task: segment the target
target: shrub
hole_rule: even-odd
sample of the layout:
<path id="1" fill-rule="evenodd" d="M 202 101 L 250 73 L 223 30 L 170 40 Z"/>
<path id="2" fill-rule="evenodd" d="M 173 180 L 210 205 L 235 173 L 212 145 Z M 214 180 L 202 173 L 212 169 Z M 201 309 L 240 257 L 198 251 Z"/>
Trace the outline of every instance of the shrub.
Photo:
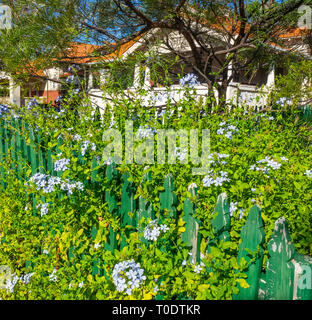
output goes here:
<path id="1" fill-rule="evenodd" d="M 233 293 L 237 292 L 237 283 L 247 287 L 244 277 L 244 263 L 238 266 L 236 261 L 240 230 L 252 205 L 256 203 L 260 206 L 265 224 L 266 242 L 271 236 L 275 220 L 283 215 L 288 221 L 294 245 L 300 253 L 312 255 L 310 224 L 311 216 L 311 140 L 310 127 L 300 120 L 297 112 L 286 113 L 282 111 L 253 113 L 252 110 L 235 108 L 228 113 L 220 114 L 211 113 L 209 106 L 197 101 L 187 94 L 177 105 L 160 114 L 155 108 L 140 107 L 140 102 L 116 99 L 105 110 L 103 123 L 81 103 L 75 114 L 66 109 L 59 113 L 35 110 L 20 112 L 20 121 L 27 124 L 41 134 L 41 144 L 54 151 L 54 172 L 34 173 L 27 163 L 22 165 L 27 175 L 25 182 L 15 174 L 13 159 L 8 158 L 2 162 L 6 186 L 0 199 L 1 242 L 0 259 L 1 265 L 10 265 L 13 275 L 5 290 L 0 290 L 0 297 L 8 299 L 203 299 L 231 299 Z M 118 206 L 121 201 L 121 183 L 116 179 L 109 181 L 104 174 L 106 167 L 102 162 L 101 153 L 107 142 L 102 141 L 103 130 L 112 127 L 119 129 L 124 134 L 125 120 L 133 119 L 134 131 L 141 130 L 144 136 L 160 129 L 210 129 L 211 145 L 210 149 L 211 167 L 205 176 L 192 176 L 192 163 L 184 164 L 179 160 L 174 164 L 149 164 L 152 180 L 142 184 L 143 177 L 146 172 L 146 165 L 122 163 L 116 166 L 117 173 L 128 173 L 137 197 L 142 196 L 152 204 L 157 219 L 160 213 L 159 193 L 163 190 L 163 181 L 166 174 L 171 173 L 174 179 L 178 219 L 168 217 L 163 221 L 147 221 L 143 219 L 138 229 L 128 226 L 121 227 L 119 217 L 112 213 L 104 199 L 105 191 L 115 196 Z M 197 184 L 196 217 L 201 223 L 200 233 L 203 237 L 201 245 L 201 263 L 194 264 L 187 247 L 181 240 L 180 234 L 184 232 L 182 210 L 184 200 L 189 197 L 188 186 L 193 183 Z M 212 237 L 211 214 L 215 205 L 217 197 L 222 192 L 226 192 L 230 200 L 231 228 L 231 241 L 220 241 L 211 253 L 207 253 L 207 239 Z M 113 252 L 104 248 L 113 230 L 119 245 L 130 228 L 131 232 L 124 247 Z M 29 130 L 21 132 L 29 144 Z M 92 235 L 92 227 L 96 227 L 97 233 Z M 178 155 L 183 156 L 183 150 L 178 149 Z"/>

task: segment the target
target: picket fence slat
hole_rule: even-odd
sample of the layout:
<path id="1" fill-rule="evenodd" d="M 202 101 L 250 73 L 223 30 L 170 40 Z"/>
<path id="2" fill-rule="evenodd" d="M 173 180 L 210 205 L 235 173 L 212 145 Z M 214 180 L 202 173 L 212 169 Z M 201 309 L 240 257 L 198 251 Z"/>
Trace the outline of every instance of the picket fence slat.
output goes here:
<path id="1" fill-rule="evenodd" d="M 196 214 L 196 207 L 195 203 L 191 201 L 188 197 L 183 204 L 183 219 L 185 222 L 185 232 L 183 232 L 181 237 L 183 242 L 187 243 L 191 247 L 192 259 L 193 263 L 200 263 L 200 252 L 201 234 L 199 233 L 200 221 L 193 216 Z M 191 185 L 188 190 L 192 197 L 196 197 L 197 193 L 197 187 Z"/>
<path id="2" fill-rule="evenodd" d="M 174 192 L 174 185 L 173 178 L 171 174 L 169 174 L 165 177 L 164 184 L 164 192 L 160 193 L 160 208 L 162 212 L 162 218 L 176 218 L 177 216 L 177 212 L 176 208 L 177 202 L 177 197 L 175 193 Z M 166 212 L 167 210 L 166 215 L 165 214 L 165 210 Z"/>
<path id="3" fill-rule="evenodd" d="M 108 210 L 110 214 L 118 216 L 119 215 L 117 203 L 116 196 L 107 190 L 105 190 L 105 200 L 108 205 Z M 112 226 L 108 225 L 109 231 L 109 235 L 104 247 L 105 250 L 108 250 L 112 252 L 116 249 L 117 249 L 117 232 L 113 230 Z M 115 169 L 115 165 L 108 165 L 106 169 L 106 175 L 109 184 L 114 180 L 117 178 L 117 170 Z"/>
<path id="4" fill-rule="evenodd" d="M 145 199 L 144 198 L 143 196 L 140 196 L 138 201 L 137 220 L 137 225 L 139 226 L 140 221 L 141 223 L 142 218 L 153 220 L 155 219 L 155 212 L 151 203 Z M 145 173 L 142 180 L 142 184 L 146 183 L 148 181 L 152 181 L 152 173 L 149 171 Z"/>
<path id="5" fill-rule="evenodd" d="M 120 213 L 121 223 L 121 227 L 125 229 L 125 233 L 126 234 L 122 235 L 120 247 L 121 249 L 127 246 L 127 240 L 130 236 L 130 233 L 135 230 L 136 224 L 135 214 L 136 208 L 136 201 L 134 200 L 135 194 L 135 190 L 134 190 L 132 182 L 129 181 L 130 176 L 129 172 L 122 175 L 122 181 L 121 200 Z"/>
<path id="6" fill-rule="evenodd" d="M 241 237 L 242 241 L 239 246 L 238 263 L 240 263 L 243 257 L 247 263 L 250 263 L 251 259 L 255 258 L 255 260 L 249 267 L 247 272 L 245 272 L 247 276 L 246 280 L 249 285 L 249 288 L 241 288 L 238 294 L 233 297 L 236 300 L 253 300 L 257 299 L 259 290 L 259 285 L 262 265 L 263 259 L 263 250 L 262 245 L 264 241 L 265 237 L 263 221 L 262 221 L 260 208 L 257 206 L 253 206 L 250 211 L 245 224 L 242 228 L 241 233 Z M 256 256 L 253 255 L 256 253 Z"/>

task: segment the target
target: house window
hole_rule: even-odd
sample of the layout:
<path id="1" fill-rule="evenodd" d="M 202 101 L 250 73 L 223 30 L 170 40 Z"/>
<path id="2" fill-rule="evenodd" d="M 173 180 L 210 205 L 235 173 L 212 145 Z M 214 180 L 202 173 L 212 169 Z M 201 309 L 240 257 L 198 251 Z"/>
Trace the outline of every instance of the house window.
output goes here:
<path id="1" fill-rule="evenodd" d="M 261 67 L 260 67 L 254 72 L 250 71 L 246 69 L 244 70 L 236 71 L 234 74 L 234 81 L 242 84 L 258 86 L 265 85 L 267 81 L 267 78 L 268 74 L 267 70 Z"/>

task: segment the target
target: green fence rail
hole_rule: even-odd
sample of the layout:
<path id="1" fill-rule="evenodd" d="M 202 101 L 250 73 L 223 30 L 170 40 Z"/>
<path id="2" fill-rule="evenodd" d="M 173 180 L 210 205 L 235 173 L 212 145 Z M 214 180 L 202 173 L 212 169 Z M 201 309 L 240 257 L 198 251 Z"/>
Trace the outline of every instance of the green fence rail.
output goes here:
<path id="1" fill-rule="evenodd" d="M 265 270 L 263 272 L 264 232 L 264 226 L 259 206 L 252 206 L 245 223 L 241 230 L 241 240 L 239 245 L 238 262 L 243 258 L 249 263 L 246 280 L 249 285 L 249 288 L 241 288 L 238 294 L 232 297 L 236 300 L 278 299 L 287 300 L 312 300 L 311 278 L 312 259 L 296 252 L 292 243 L 286 219 L 282 217 L 276 221 L 273 234 L 267 245 L 269 255 Z M 59 150 L 49 150 L 43 142 L 40 130 L 36 131 L 18 119 L 9 121 L 1 120 L 0 133 L 0 162 L 11 161 L 11 167 L 22 181 L 27 179 L 27 168 L 31 170 L 31 175 L 40 172 L 48 172 L 53 175 L 58 175 L 53 169 L 52 155 Z M 106 190 L 102 201 L 107 203 L 109 212 L 113 215 L 117 215 L 120 219 L 121 227 L 130 226 L 128 234 L 124 234 L 119 245 L 116 238 L 117 234 L 110 227 L 109 234 L 103 250 L 121 249 L 128 244 L 126 240 L 142 218 L 155 219 L 155 213 L 151 203 L 142 197 L 135 198 L 135 188 L 130 181 L 128 172 L 120 177 L 114 165 L 107 165 L 105 174 L 110 184 L 115 180 L 122 184 L 121 199 L 119 203 L 115 195 Z M 182 212 L 178 212 L 173 176 L 168 174 L 165 178 L 163 183 L 164 191 L 159 194 L 161 212 L 160 219 L 164 218 L 165 214 L 169 217 L 176 219 L 181 217 L 185 223 L 185 231 L 181 236 L 182 240 L 191 250 L 194 264 L 200 262 L 200 250 L 201 236 L 199 232 L 200 222 L 196 217 L 196 201 L 187 198 L 183 204 Z M 230 225 L 229 202 L 226 193 L 224 193 L 219 195 L 215 206 L 212 224 L 215 238 L 208 240 L 207 253 L 219 240 L 230 241 Z M 93 275 L 104 275 L 103 262 L 98 258 L 94 258 L 92 271 Z M 6 173 L 2 164 L 0 168 L 2 189 L 6 187 Z M 196 185 L 189 185 L 189 191 L 193 198 L 196 197 L 197 189 Z M 90 236 L 94 241 L 99 228 L 96 224 L 90 232 Z M 71 247 L 68 252 L 69 262 L 75 257 L 75 248 Z M 142 184 L 148 180 L 152 180 L 151 172 L 146 171 Z M 94 170 L 91 175 L 92 183 L 96 183 L 95 162 L 92 166 Z"/>

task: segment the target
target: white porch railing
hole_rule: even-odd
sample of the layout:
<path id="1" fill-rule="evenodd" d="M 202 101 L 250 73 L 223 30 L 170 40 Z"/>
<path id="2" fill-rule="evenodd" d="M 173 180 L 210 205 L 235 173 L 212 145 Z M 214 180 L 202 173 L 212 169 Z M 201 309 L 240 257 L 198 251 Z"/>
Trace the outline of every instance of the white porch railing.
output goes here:
<path id="1" fill-rule="evenodd" d="M 125 97 L 131 98 L 135 100 L 140 99 L 143 106 L 154 106 L 158 107 L 166 105 L 169 99 L 172 104 L 181 100 L 187 91 L 185 88 L 178 85 L 172 85 L 169 90 L 166 88 L 146 88 L 147 91 L 145 95 L 139 97 L 137 90 L 134 88 L 130 88 L 124 91 L 120 98 L 121 99 Z M 250 106 L 264 106 L 266 103 L 266 96 L 268 92 L 268 88 L 263 88 L 260 93 L 260 89 L 252 85 L 246 85 L 232 82 L 227 89 L 227 101 L 232 102 L 239 105 L 246 104 Z M 105 105 L 112 99 L 117 97 L 105 95 L 105 97 L 100 89 L 91 89 L 89 92 L 91 101 L 94 106 L 98 106 L 103 110 L 105 109 Z M 196 97 L 204 99 L 208 96 L 208 89 L 206 85 L 197 85 L 192 87 L 196 92 Z M 215 90 L 215 95 L 217 98 L 217 93 Z"/>

